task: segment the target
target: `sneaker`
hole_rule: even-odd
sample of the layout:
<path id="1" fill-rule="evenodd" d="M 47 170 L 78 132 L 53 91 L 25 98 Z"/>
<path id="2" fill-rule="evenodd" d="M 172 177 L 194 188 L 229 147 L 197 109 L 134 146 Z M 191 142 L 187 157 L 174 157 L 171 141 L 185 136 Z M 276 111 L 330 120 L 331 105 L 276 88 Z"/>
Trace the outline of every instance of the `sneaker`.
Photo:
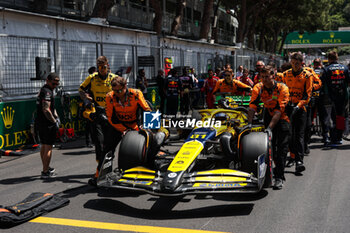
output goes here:
<path id="1" fill-rule="evenodd" d="M 287 157 L 287 162 L 285 166 L 287 167 L 291 167 L 294 166 L 295 162 L 295 160 L 294 159 L 289 157 L 288 159 Z"/>
<path id="2" fill-rule="evenodd" d="M 276 178 L 274 184 L 273 189 L 276 190 L 281 190 L 283 186 L 283 180 L 279 178 Z"/>
<path id="3" fill-rule="evenodd" d="M 328 137 L 324 137 L 323 141 L 324 143 L 325 148 L 326 147 L 330 145 L 331 142 L 330 141 Z"/>
<path id="4" fill-rule="evenodd" d="M 304 166 L 303 162 L 299 161 L 297 162 L 296 163 L 295 171 L 298 173 L 300 173 L 305 170 L 305 166 Z"/>
<path id="5" fill-rule="evenodd" d="M 97 187 L 97 178 L 96 177 L 92 177 L 94 178 L 90 178 L 88 181 L 88 184 L 92 186 Z"/>
<path id="6" fill-rule="evenodd" d="M 310 150 L 308 146 L 306 146 L 305 149 L 304 153 L 305 155 L 309 155 L 310 154 Z"/>
<path id="7" fill-rule="evenodd" d="M 55 171 L 55 168 L 49 167 L 49 169 L 48 169 L 51 173 L 55 173 L 56 169 Z"/>
<path id="8" fill-rule="evenodd" d="M 43 172 L 42 170 L 41 175 L 41 179 L 47 179 L 56 177 L 56 174 L 53 172 L 49 172 L 51 171 Z"/>
<path id="9" fill-rule="evenodd" d="M 339 141 L 335 141 L 334 144 L 338 145 L 342 145 L 343 143 L 343 141 L 341 140 L 337 140 Z"/>

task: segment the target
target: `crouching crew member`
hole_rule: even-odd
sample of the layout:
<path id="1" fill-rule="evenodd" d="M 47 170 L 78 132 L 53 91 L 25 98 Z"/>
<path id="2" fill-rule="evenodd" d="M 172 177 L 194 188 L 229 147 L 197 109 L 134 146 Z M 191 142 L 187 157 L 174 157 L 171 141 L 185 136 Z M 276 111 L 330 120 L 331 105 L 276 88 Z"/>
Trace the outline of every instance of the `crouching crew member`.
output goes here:
<path id="1" fill-rule="evenodd" d="M 260 102 L 263 102 L 265 108 L 264 123 L 266 131 L 272 139 L 272 145 L 273 157 L 275 164 L 274 175 L 275 179 L 274 186 L 275 189 L 281 189 L 283 185 L 283 181 L 285 180 L 284 172 L 285 162 L 288 151 L 290 131 L 290 126 L 288 117 L 285 111 L 285 107 L 288 103 L 289 99 L 289 91 L 287 86 L 283 83 L 278 82 L 274 80 L 274 71 L 272 66 L 267 66 L 261 69 L 260 76 L 262 81 L 254 86 L 249 106 L 248 117 L 248 125 L 251 126 L 254 115 L 258 107 Z"/>
<path id="2" fill-rule="evenodd" d="M 115 131 L 112 137 L 107 139 L 108 148 L 106 148 L 106 152 L 113 150 L 117 145 L 121 139 L 122 135 L 126 133 L 129 130 L 139 130 L 139 126 L 140 122 L 138 122 L 139 116 L 139 110 L 141 109 L 145 111 L 151 111 L 151 109 L 147 103 L 141 91 L 136 89 L 128 88 L 126 79 L 117 75 L 111 82 L 112 87 L 112 91 L 106 95 L 106 112 L 109 123 L 114 127 Z"/>

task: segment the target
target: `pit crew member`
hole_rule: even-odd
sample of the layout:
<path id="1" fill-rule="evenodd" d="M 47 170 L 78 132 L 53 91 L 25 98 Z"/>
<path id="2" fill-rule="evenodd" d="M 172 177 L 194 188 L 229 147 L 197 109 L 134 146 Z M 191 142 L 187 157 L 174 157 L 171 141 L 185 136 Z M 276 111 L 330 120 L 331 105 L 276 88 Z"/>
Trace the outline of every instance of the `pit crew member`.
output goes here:
<path id="1" fill-rule="evenodd" d="M 293 53 L 291 56 L 291 61 L 292 69 L 287 70 L 283 74 L 283 82 L 287 85 L 289 89 L 290 99 L 288 107 L 292 130 L 290 144 L 290 152 L 295 155 L 295 172 L 300 173 L 306 169 L 303 162 L 304 154 L 304 137 L 306 121 L 306 107 L 310 99 L 312 91 L 312 86 L 313 74 L 303 69 L 302 62 L 303 62 L 303 58 L 302 54 L 298 53 Z"/>
<path id="2" fill-rule="evenodd" d="M 91 129 L 92 131 L 92 137 L 95 144 L 96 161 L 98 163 L 95 175 L 92 179 L 89 180 L 89 184 L 95 185 L 99 170 L 104 158 L 104 145 L 105 147 L 104 139 L 108 138 L 109 128 L 110 128 L 105 114 L 105 110 L 106 102 L 105 103 L 106 94 L 111 91 L 111 81 L 116 75 L 109 72 L 109 66 L 107 58 L 105 56 L 101 56 L 97 58 L 97 66 L 98 72 L 89 75 L 81 85 L 80 84 L 79 92 L 81 99 L 88 105 L 94 104 L 96 111 L 95 113 L 90 114 L 90 119 L 93 120 Z"/>
<path id="3" fill-rule="evenodd" d="M 273 157 L 275 164 L 274 175 L 275 179 L 274 186 L 275 189 L 281 189 L 283 185 L 283 181 L 285 180 L 284 171 L 286 157 L 288 152 L 290 129 L 289 119 L 285 111 L 285 107 L 289 100 L 289 92 L 288 88 L 285 84 L 274 80 L 274 70 L 272 66 L 267 66 L 261 69 L 260 75 L 262 82 L 255 85 L 253 89 L 248 112 L 248 126 L 251 126 L 254 115 L 260 102 L 264 103 L 265 110 L 264 123 L 266 130 L 272 138 Z"/>

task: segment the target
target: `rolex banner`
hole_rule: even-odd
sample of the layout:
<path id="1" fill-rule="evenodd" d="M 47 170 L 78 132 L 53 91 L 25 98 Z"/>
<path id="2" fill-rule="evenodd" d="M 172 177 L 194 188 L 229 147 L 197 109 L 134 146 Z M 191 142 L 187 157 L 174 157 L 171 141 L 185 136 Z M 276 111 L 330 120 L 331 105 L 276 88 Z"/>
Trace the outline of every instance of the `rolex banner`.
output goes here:
<path id="1" fill-rule="evenodd" d="M 36 107 L 35 100 L 27 100 L 23 101 L 5 102 L 0 103 L 0 149 L 6 150 L 19 148 L 22 145 L 34 143 L 31 131 L 31 125 L 36 115 Z M 61 120 L 61 127 L 68 128 L 73 128 L 76 133 L 84 130 L 85 125 L 85 121 L 78 116 L 80 98 L 76 96 L 70 98 L 69 104 L 65 103 L 62 103 L 60 98 L 56 97 L 55 102 L 55 106 Z"/>

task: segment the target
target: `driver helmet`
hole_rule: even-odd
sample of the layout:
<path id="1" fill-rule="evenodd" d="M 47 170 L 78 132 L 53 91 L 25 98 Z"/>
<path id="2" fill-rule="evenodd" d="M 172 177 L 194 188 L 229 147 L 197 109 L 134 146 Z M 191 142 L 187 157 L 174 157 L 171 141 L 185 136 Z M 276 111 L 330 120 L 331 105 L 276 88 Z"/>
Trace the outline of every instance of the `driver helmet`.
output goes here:
<path id="1" fill-rule="evenodd" d="M 221 121 L 222 123 L 226 122 L 229 118 L 227 114 L 223 113 L 217 113 L 216 115 L 215 113 L 214 119 L 217 121 Z"/>

